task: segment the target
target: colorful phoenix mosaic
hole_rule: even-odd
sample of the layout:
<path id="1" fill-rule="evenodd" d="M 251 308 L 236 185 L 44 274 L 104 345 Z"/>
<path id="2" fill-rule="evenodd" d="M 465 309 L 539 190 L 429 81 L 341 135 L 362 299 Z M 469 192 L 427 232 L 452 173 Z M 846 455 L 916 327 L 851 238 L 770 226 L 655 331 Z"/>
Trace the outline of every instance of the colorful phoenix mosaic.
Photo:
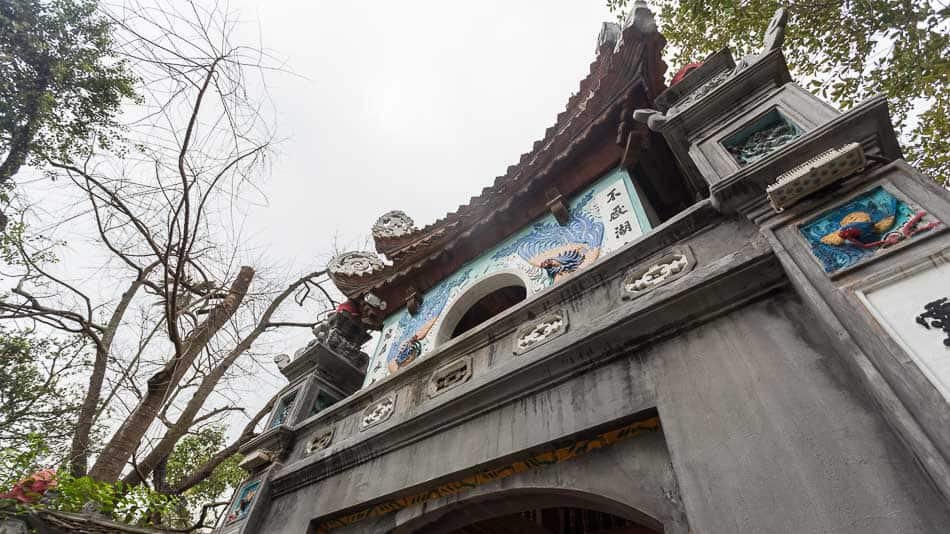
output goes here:
<path id="1" fill-rule="evenodd" d="M 424 503 L 442 497 L 453 495 L 484 484 L 510 477 L 519 473 L 557 464 L 614 444 L 621 441 L 662 430 L 658 416 L 647 419 L 635 422 L 587 439 L 579 439 L 566 446 L 553 448 L 530 457 L 501 467 L 483 470 L 463 479 L 447 483 L 432 489 L 398 499 L 390 500 L 369 508 L 324 522 L 319 526 L 317 532 L 322 533 L 356 523 L 365 519 L 385 515 L 414 505 Z"/>
<path id="2" fill-rule="evenodd" d="M 468 281 L 472 270 L 467 269 L 444 281 L 427 293 L 420 308 L 416 314 L 404 314 L 396 326 L 400 336 L 388 347 L 386 359 L 390 372 L 395 372 L 415 360 L 423 351 L 422 342 L 438 319 L 449 299 L 452 290 L 463 285 Z"/>
<path id="3" fill-rule="evenodd" d="M 534 224 L 530 231 L 508 244 L 500 248 L 492 255 L 492 259 L 499 259 L 515 253 L 530 264 L 544 269 L 556 281 L 565 276 L 596 260 L 598 256 L 604 233 L 604 224 L 588 213 L 587 208 L 595 192 L 591 191 L 578 200 L 575 206 L 571 208 L 569 223 L 563 226 L 555 222 L 542 222 Z"/>
<path id="4" fill-rule="evenodd" d="M 818 258 L 827 273 L 849 268 L 872 257 L 882 250 L 931 230 L 939 225 L 940 221 L 925 221 L 929 213 L 913 207 L 885 189 L 879 186 L 842 205 L 835 208 L 800 226 L 800 231 L 810 245 L 812 253 Z"/>

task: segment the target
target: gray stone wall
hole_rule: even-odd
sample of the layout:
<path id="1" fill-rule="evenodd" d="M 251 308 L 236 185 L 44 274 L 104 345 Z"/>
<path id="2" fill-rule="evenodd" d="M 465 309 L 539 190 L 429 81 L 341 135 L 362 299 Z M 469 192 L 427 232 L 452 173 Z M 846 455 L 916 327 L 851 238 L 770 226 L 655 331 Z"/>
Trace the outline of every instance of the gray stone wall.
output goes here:
<path id="1" fill-rule="evenodd" d="M 648 358 L 656 367 L 657 403 L 693 532 L 790 532 L 933 533 L 950 531 L 950 512 L 909 452 L 890 428 L 822 331 L 821 323 L 792 293 L 782 292 L 682 335 L 650 351 Z"/>
<path id="2" fill-rule="evenodd" d="M 402 524 L 405 532 L 429 524 L 460 505 L 525 488 L 540 490 L 569 489 L 634 508 L 665 526 L 668 532 L 681 532 L 688 516 L 692 532 L 950 532 L 950 514 L 944 502 L 832 347 L 814 316 L 789 289 L 780 289 L 752 303 L 698 327 L 643 348 L 619 354 L 605 364 L 588 369 L 442 431 L 296 491 L 276 498 L 264 523 L 272 532 L 306 532 L 308 522 L 412 489 L 434 485 L 456 474 L 578 431 L 635 414 L 656 405 L 665 433 L 636 439 L 564 463 L 515 476 L 472 491 L 357 524 L 340 532 L 383 532 Z"/>

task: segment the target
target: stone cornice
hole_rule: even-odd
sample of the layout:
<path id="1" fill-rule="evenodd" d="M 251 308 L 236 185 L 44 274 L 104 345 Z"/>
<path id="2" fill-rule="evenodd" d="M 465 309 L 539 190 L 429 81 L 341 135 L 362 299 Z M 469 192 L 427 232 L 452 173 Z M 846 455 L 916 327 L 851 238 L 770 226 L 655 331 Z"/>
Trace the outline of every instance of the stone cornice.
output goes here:
<path id="1" fill-rule="evenodd" d="M 719 208 L 726 212 L 745 211 L 745 207 L 752 207 L 765 201 L 765 188 L 779 175 L 812 158 L 831 147 L 841 146 L 850 142 L 862 143 L 864 151 L 892 160 L 901 158 L 901 150 L 890 121 L 886 100 L 879 96 L 864 101 L 845 113 L 807 133 L 766 157 L 748 165 L 711 186 L 710 193 L 713 200 Z"/>
<path id="2" fill-rule="evenodd" d="M 404 409 L 385 424 L 365 432 L 342 436 L 327 450 L 281 467 L 274 475 L 272 485 L 277 496 L 328 477 L 495 409 L 499 405 L 529 395 L 667 336 L 713 318 L 785 282 L 783 274 L 769 247 L 761 239 L 737 243 L 732 253 L 715 258 L 696 253 L 697 267 L 673 284 L 659 287 L 650 294 L 628 302 L 616 295 L 616 304 L 593 320 L 571 325 L 568 331 L 539 348 L 488 369 L 445 394 Z M 695 234 L 715 222 L 707 219 L 714 213 L 705 202 L 606 260 L 505 315 L 497 320 L 506 324 L 509 333 L 516 325 L 514 320 L 540 316 L 545 311 L 567 304 L 576 296 L 606 282 L 619 287 L 618 278 L 677 241 L 702 239 Z M 307 426 L 324 424 L 366 406 L 366 398 L 382 398 L 404 388 L 409 381 L 424 381 L 433 366 L 445 364 L 470 352 L 467 339 L 485 341 L 486 336 L 510 349 L 493 322 L 489 329 L 453 344 L 377 386 L 354 395 L 334 407 L 328 415 L 307 422 Z"/>

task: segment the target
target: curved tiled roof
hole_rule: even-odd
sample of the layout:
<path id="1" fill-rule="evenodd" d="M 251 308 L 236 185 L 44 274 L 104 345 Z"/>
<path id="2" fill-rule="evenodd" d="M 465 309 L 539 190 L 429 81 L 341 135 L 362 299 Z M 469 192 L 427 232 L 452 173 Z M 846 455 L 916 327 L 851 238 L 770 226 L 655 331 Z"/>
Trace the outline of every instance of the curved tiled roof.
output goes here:
<path id="1" fill-rule="evenodd" d="M 431 269 L 434 262 L 441 263 L 440 272 L 449 269 L 443 264 L 460 265 L 472 254 L 455 254 L 461 245 L 487 227 L 502 225 L 513 231 L 530 220 L 520 221 L 514 212 L 525 212 L 530 210 L 515 209 L 529 191 L 553 187 L 565 195 L 571 194 L 552 176 L 557 168 L 578 155 L 580 149 L 589 144 L 592 132 L 619 120 L 618 108 L 642 107 L 663 89 L 662 75 L 665 67 L 659 55 L 665 40 L 657 33 L 652 14 L 642 2 L 638 1 L 623 27 L 613 23 L 604 23 L 598 41 L 597 54 L 578 90 L 568 101 L 564 111 L 558 114 L 556 121 L 534 145 L 489 186 L 452 212 L 422 228 L 406 228 L 397 233 L 378 234 L 373 227 L 376 250 L 392 262 L 374 271 L 354 277 L 337 272 L 333 277 L 338 287 L 351 298 L 370 292 L 379 293 L 394 306 L 405 302 L 405 292 L 411 288 L 422 290 L 442 277 L 430 275 L 429 280 L 413 280 L 421 273 Z M 547 198 L 532 200 L 544 204 Z M 591 175 L 585 183 L 597 177 Z"/>

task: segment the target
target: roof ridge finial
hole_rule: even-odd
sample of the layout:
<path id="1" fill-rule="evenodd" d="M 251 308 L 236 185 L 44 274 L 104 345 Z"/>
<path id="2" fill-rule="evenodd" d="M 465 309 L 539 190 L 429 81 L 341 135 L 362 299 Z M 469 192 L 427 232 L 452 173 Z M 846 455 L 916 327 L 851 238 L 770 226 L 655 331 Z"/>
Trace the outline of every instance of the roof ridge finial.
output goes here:
<path id="1" fill-rule="evenodd" d="M 657 26 L 654 18 L 654 14 L 645 0 L 636 0 L 633 5 L 625 20 L 624 29 L 633 26 L 641 32 L 647 34 L 656 32 Z"/>
<path id="2" fill-rule="evenodd" d="M 604 47 L 608 45 L 613 49 L 620 37 L 621 31 L 621 27 L 617 22 L 603 22 L 597 38 L 597 47 L 595 52 L 599 54 Z"/>

